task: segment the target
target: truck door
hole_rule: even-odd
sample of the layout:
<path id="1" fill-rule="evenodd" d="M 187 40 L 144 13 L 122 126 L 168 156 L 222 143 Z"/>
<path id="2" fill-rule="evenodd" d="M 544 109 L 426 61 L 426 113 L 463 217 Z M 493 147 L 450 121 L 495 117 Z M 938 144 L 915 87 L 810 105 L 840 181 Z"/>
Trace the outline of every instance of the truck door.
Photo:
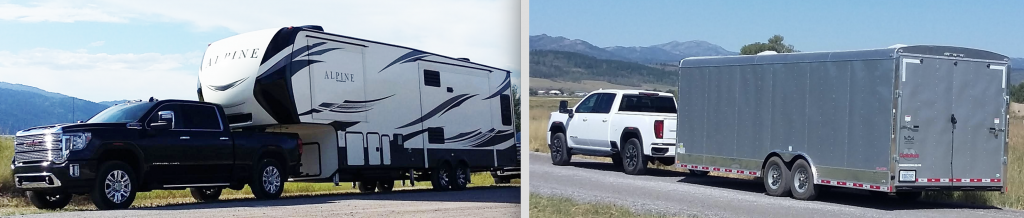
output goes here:
<path id="1" fill-rule="evenodd" d="M 953 65 L 952 108 L 956 121 L 953 125 L 953 142 L 952 171 L 951 182 L 956 186 L 1001 186 L 1002 182 L 1004 147 L 1006 140 L 1006 110 L 1007 106 L 1006 89 L 1006 64 L 997 65 L 982 62 L 958 61 Z"/>
<path id="2" fill-rule="evenodd" d="M 609 114 L 613 102 L 617 94 L 609 93 L 596 93 L 590 95 L 580 102 L 574 109 L 574 116 L 567 124 L 567 136 L 572 145 L 596 148 L 609 148 L 610 144 L 608 140 Z"/>
<path id="3" fill-rule="evenodd" d="M 900 172 L 897 176 L 897 180 L 901 186 L 946 186 L 950 185 L 953 139 L 952 135 L 953 127 L 951 123 L 953 91 L 952 87 L 953 67 L 954 60 L 905 57 L 900 62 L 899 88 L 900 92 L 899 110 L 897 120 L 899 128 L 896 135 L 898 147 L 897 151 L 898 165 Z"/>

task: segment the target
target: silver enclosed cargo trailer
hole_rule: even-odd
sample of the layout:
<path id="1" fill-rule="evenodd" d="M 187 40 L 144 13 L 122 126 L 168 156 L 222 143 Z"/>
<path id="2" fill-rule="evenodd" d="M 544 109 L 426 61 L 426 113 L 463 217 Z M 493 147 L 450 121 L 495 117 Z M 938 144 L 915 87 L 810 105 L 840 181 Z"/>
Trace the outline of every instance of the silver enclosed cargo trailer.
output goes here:
<path id="1" fill-rule="evenodd" d="M 924 190 L 960 190 L 1003 191 L 1006 165 L 1008 91 L 1007 84 L 1008 57 L 992 52 L 967 48 L 943 46 L 903 46 L 883 49 L 719 57 L 686 58 L 680 62 L 676 165 L 702 176 L 711 171 L 763 177 L 768 194 L 776 196 L 792 195 L 799 199 L 813 199 L 821 186 L 835 186 L 894 193 L 902 198 L 917 198 Z"/>

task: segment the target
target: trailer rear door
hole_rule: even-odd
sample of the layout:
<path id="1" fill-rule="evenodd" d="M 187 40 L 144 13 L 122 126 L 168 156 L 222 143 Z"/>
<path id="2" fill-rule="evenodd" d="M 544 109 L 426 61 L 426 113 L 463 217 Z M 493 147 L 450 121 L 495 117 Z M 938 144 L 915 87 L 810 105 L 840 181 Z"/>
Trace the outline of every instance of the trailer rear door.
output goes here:
<path id="1" fill-rule="evenodd" d="M 896 135 L 898 144 L 897 155 L 900 171 L 897 177 L 900 186 L 1001 186 L 1002 161 L 1005 138 L 1005 75 L 1002 70 L 992 70 L 992 64 L 972 61 L 934 58 L 905 57 L 901 61 L 899 90 L 901 94 L 897 119 L 899 130 Z"/>

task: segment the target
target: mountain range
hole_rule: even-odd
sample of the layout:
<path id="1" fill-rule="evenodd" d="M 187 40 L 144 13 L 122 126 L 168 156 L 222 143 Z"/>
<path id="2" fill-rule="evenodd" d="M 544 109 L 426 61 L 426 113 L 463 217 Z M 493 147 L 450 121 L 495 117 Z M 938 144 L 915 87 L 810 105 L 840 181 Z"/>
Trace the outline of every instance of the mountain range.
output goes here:
<path id="1" fill-rule="evenodd" d="M 737 55 L 740 53 L 727 50 L 721 46 L 705 41 L 698 40 L 686 41 L 673 41 L 665 43 L 648 46 L 613 46 L 601 48 L 583 40 L 577 39 L 570 39 L 559 36 L 551 36 L 544 34 L 539 35 L 530 36 L 530 50 L 550 50 L 574 52 L 591 56 L 600 59 L 605 59 L 638 62 L 646 64 L 659 63 L 675 63 L 687 57 L 706 56 L 718 56 Z"/>
<path id="2" fill-rule="evenodd" d="M 0 82 L 0 135 L 11 135 L 20 130 L 32 127 L 53 124 L 74 122 L 78 120 L 86 120 L 110 106 L 43 90 L 35 87 L 18 84 Z"/>

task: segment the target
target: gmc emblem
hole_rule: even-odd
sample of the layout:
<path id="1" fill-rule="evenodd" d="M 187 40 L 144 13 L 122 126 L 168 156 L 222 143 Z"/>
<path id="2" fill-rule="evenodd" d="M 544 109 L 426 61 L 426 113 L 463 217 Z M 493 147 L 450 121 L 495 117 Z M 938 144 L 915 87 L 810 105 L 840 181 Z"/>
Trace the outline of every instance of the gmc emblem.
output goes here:
<path id="1" fill-rule="evenodd" d="M 43 144 L 43 140 L 36 139 L 38 140 L 33 140 L 26 142 L 25 143 L 26 146 L 38 146 Z"/>

